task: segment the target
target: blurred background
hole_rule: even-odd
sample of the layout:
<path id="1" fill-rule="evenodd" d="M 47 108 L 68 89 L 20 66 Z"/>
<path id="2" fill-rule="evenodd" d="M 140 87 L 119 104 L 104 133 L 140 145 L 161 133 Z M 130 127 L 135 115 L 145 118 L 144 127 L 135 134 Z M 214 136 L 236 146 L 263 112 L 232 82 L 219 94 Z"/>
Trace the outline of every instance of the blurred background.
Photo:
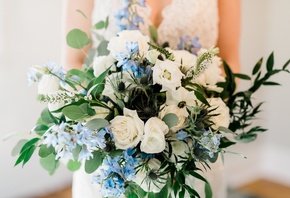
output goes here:
<path id="1" fill-rule="evenodd" d="M 52 178 L 40 166 L 37 158 L 32 159 L 24 168 L 20 166 L 13 168 L 16 158 L 11 156 L 11 151 L 20 135 L 15 138 L 3 141 L 8 134 L 17 133 L 27 135 L 37 119 L 44 105 L 36 102 L 36 87 L 28 87 L 26 81 L 27 68 L 33 65 L 45 63 L 48 59 L 60 64 L 60 41 L 62 6 L 62 0 L 0 0 L 0 91 L 0 127 L 0 198 L 33 197 L 62 189 L 71 184 L 72 173 L 68 172 L 64 166 L 60 167 Z M 231 188 L 236 188 L 261 178 L 273 181 L 281 184 L 290 186 L 290 142 L 289 117 L 290 107 L 289 101 L 290 91 L 290 75 L 283 74 L 272 80 L 280 82 L 283 86 L 277 87 L 264 87 L 255 97 L 257 102 L 262 101 L 266 102 L 262 109 L 261 118 L 256 123 L 270 130 L 260 135 L 256 142 L 231 147 L 230 151 L 244 154 L 248 159 L 243 158 L 238 155 L 226 154 L 225 161 L 228 183 Z M 250 74 L 254 65 L 262 56 L 266 58 L 274 50 L 276 67 L 281 67 L 290 57 L 290 14 L 289 10 L 290 0 L 242 0 L 241 64 L 243 73 Z M 246 83 L 240 82 L 240 89 L 246 88 Z"/>

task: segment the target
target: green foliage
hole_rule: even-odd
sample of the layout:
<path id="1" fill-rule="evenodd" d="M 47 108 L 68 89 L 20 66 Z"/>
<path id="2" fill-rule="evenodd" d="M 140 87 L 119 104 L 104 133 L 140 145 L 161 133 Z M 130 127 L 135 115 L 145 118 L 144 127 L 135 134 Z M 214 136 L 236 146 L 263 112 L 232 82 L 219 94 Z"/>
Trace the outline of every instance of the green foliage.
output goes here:
<path id="1" fill-rule="evenodd" d="M 69 32 L 66 37 L 67 44 L 71 47 L 77 49 L 81 49 L 90 44 L 91 44 L 92 41 L 91 40 L 85 32 L 79 29 L 74 29 L 70 31 Z"/>
<path id="2" fill-rule="evenodd" d="M 78 120 L 87 116 L 88 116 L 87 112 L 82 108 L 80 106 L 74 105 L 70 105 L 72 106 L 66 106 L 66 107 L 62 109 L 62 113 L 67 117 L 72 120 Z"/>
<path id="3" fill-rule="evenodd" d="M 37 142 L 41 139 L 37 138 L 34 138 L 25 143 L 21 149 L 19 155 L 20 153 L 20 155 L 17 160 L 14 166 L 16 166 L 22 162 L 22 166 L 24 166 L 29 160 L 33 154 L 36 148 L 36 146 Z"/>
<path id="4" fill-rule="evenodd" d="M 67 162 L 67 166 L 68 170 L 69 170 L 73 172 L 77 170 L 81 167 L 81 162 L 79 162 L 75 160 L 69 160 L 68 164 Z"/>
<path id="5" fill-rule="evenodd" d="M 151 40 L 155 43 L 159 42 L 158 41 L 158 34 L 157 30 L 154 26 L 150 25 L 152 26 L 149 26 L 149 32 Z"/>
<path id="6" fill-rule="evenodd" d="M 42 158 L 44 158 L 48 156 L 53 153 L 54 153 L 55 150 L 52 146 L 48 147 L 45 145 L 41 145 L 39 149 L 38 155 Z"/>
<path id="7" fill-rule="evenodd" d="M 109 42 L 106 40 L 102 40 L 97 48 L 98 55 L 101 56 L 105 56 L 109 54 L 110 53 L 107 48 Z"/>
<path id="8" fill-rule="evenodd" d="M 26 139 L 21 139 L 23 140 L 19 140 L 12 150 L 11 155 L 14 156 L 18 155 L 19 154 L 21 149 L 24 145 L 25 144 L 29 141 Z"/>
<path id="9" fill-rule="evenodd" d="M 85 126 L 86 127 L 92 130 L 96 130 L 100 129 L 109 125 L 109 123 L 106 119 L 96 118 L 94 119 L 93 119 L 86 123 Z"/>
<path id="10" fill-rule="evenodd" d="M 148 45 L 162 54 L 164 54 L 166 58 L 166 59 L 170 60 L 174 60 L 174 55 L 164 48 L 156 46 L 157 45 L 153 45 L 153 44 L 148 42 Z"/>
<path id="11" fill-rule="evenodd" d="M 55 159 L 55 154 L 52 154 L 48 155 L 48 156 L 44 158 L 40 158 L 40 163 L 43 168 L 48 171 L 50 175 L 53 175 L 55 171 L 59 166 L 59 161 Z"/>
<path id="12" fill-rule="evenodd" d="M 34 131 L 37 135 L 41 136 L 50 128 L 46 125 L 38 124 L 31 130 Z"/>
<path id="13" fill-rule="evenodd" d="M 94 25 L 95 28 L 99 30 L 100 29 L 107 29 L 107 28 L 109 24 L 109 17 L 106 17 L 106 19 L 104 22 L 103 20 L 98 22 Z"/>
<path id="14" fill-rule="evenodd" d="M 93 156 L 90 160 L 86 160 L 85 165 L 85 169 L 86 173 L 90 174 L 97 170 L 97 168 L 102 164 L 104 157 L 103 159 L 103 155 L 101 151 L 95 151 L 93 152 Z"/>
<path id="15" fill-rule="evenodd" d="M 49 108 L 45 108 L 41 113 L 41 121 L 46 124 L 58 124 L 58 121 L 57 120 L 51 113 L 48 109 Z"/>
<path id="16" fill-rule="evenodd" d="M 166 125 L 170 128 L 174 127 L 177 123 L 178 122 L 178 118 L 176 114 L 170 113 L 168 114 L 167 114 L 163 117 L 162 121 L 166 123 Z"/>

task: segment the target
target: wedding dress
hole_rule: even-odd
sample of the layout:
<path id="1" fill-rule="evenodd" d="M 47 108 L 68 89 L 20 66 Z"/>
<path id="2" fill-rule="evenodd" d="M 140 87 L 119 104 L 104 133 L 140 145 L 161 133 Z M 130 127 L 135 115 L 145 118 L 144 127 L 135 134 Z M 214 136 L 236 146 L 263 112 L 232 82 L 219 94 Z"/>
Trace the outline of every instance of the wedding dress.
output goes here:
<path id="1" fill-rule="evenodd" d="M 171 48 L 177 48 L 181 36 L 199 37 L 199 42 L 205 49 L 216 45 L 218 34 L 218 13 L 217 0 L 172 0 L 172 2 L 163 9 L 162 13 L 163 19 L 157 28 L 159 43 L 168 42 Z M 95 0 L 95 5 L 92 18 L 94 24 L 99 21 L 104 20 L 109 16 L 109 25 L 107 30 L 99 32 L 101 34 L 108 40 L 116 35 L 117 29 L 115 22 L 114 14 L 122 7 L 122 0 Z M 99 191 L 99 186 L 91 184 L 92 182 L 91 175 L 87 175 L 82 168 L 74 174 L 73 185 L 73 198 L 101 198 Z M 220 156 L 218 161 L 211 165 L 211 170 L 204 171 L 204 175 L 211 185 L 213 192 L 213 198 L 226 198 L 226 186 L 223 168 L 224 167 Z M 153 24 L 149 19 L 151 8 L 147 6 L 148 7 L 138 7 L 138 14 L 144 19 L 144 24 L 140 26 L 141 33 L 148 35 L 148 26 Z M 194 179 L 190 179 L 188 182 L 197 190 L 202 198 L 205 197 L 204 190 L 204 182 Z M 97 45 L 98 41 L 95 41 L 95 45 Z"/>

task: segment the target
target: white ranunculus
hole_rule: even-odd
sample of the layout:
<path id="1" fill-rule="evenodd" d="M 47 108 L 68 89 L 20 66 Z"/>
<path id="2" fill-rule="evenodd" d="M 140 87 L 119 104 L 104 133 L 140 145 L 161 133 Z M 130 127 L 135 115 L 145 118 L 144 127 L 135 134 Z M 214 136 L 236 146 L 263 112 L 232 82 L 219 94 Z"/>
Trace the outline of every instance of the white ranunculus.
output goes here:
<path id="1" fill-rule="evenodd" d="M 197 57 L 193 54 L 185 50 L 171 50 L 171 51 L 174 55 L 174 60 L 179 64 L 181 72 L 182 71 L 185 75 L 192 67 L 193 69 L 195 65 L 197 60 Z"/>
<path id="2" fill-rule="evenodd" d="M 206 68 L 204 72 L 194 79 L 192 80 L 196 83 L 204 87 L 208 90 L 213 91 L 220 92 L 224 89 L 217 87 L 217 85 L 216 84 L 220 82 L 224 82 L 226 77 L 222 76 L 222 71 L 220 67 L 222 63 L 221 58 L 214 56 L 212 60 L 212 64 L 207 68 Z M 203 50 L 200 50 L 199 55 L 200 55 L 205 52 L 204 48 Z"/>
<path id="3" fill-rule="evenodd" d="M 43 75 L 38 85 L 38 93 L 41 94 L 55 94 L 60 88 L 60 80 L 56 77 L 52 75 L 46 74 L 48 75 Z"/>
<path id="4" fill-rule="evenodd" d="M 128 53 L 126 47 L 126 43 L 129 42 L 138 42 L 140 56 L 144 56 L 145 57 L 147 50 L 148 52 L 149 47 L 148 43 L 150 40 L 148 36 L 144 36 L 139 30 L 126 30 L 121 32 L 119 32 L 117 37 L 113 37 L 108 44 L 108 49 L 113 57 L 116 57 L 116 55 L 122 52 L 126 54 Z"/>
<path id="5" fill-rule="evenodd" d="M 161 119 L 166 115 L 170 113 L 171 113 L 175 114 L 178 118 L 178 121 L 176 125 L 170 128 L 171 131 L 175 132 L 186 127 L 187 125 L 187 121 L 186 123 L 187 116 L 185 116 L 184 110 L 179 108 L 178 106 L 174 105 L 166 105 L 161 107 L 162 111 L 160 112 L 158 117 Z"/>
<path id="6" fill-rule="evenodd" d="M 219 126 L 222 126 L 227 128 L 229 126 L 230 122 L 229 108 L 226 105 L 222 100 L 221 98 L 209 98 L 208 101 L 211 107 L 210 106 L 209 110 L 212 109 L 218 108 L 211 113 L 212 114 L 219 114 L 219 115 L 211 117 L 211 121 L 215 123 L 212 127 L 213 129 L 217 130 Z"/>
<path id="7" fill-rule="evenodd" d="M 93 63 L 94 75 L 97 77 L 112 65 L 111 70 L 114 71 L 116 70 L 116 66 L 114 65 L 115 59 L 110 55 L 106 56 L 99 56 L 95 57 Z"/>
<path id="8" fill-rule="evenodd" d="M 158 53 L 158 51 L 154 49 L 152 50 L 147 51 L 146 56 L 146 58 L 150 63 L 155 64 L 160 53 L 159 51 Z"/>
<path id="9" fill-rule="evenodd" d="M 157 60 L 153 68 L 152 66 L 153 74 L 153 83 L 155 84 L 157 83 L 163 86 L 161 91 L 173 90 L 180 86 L 181 86 L 181 80 L 184 75 L 179 69 L 177 63 L 172 61 L 168 60 L 163 61 Z"/>
<path id="10" fill-rule="evenodd" d="M 186 117 L 188 116 L 188 112 L 187 111 L 186 106 L 195 106 L 196 104 L 195 102 L 196 98 L 194 92 L 195 91 L 189 91 L 183 87 L 180 87 L 176 90 L 170 90 L 166 92 L 166 105 L 174 105 L 179 107 L 184 113 L 183 115 Z"/>
<path id="11" fill-rule="evenodd" d="M 139 170 L 136 175 L 136 176 L 133 180 L 137 185 L 141 187 L 144 191 L 148 192 L 152 192 L 157 193 L 165 186 L 168 175 L 166 174 L 164 174 L 160 175 L 160 171 L 161 172 L 164 170 L 160 170 L 161 164 L 161 162 L 155 158 L 151 159 L 148 162 L 149 169 L 147 170 L 143 169 L 145 168 Z M 156 179 L 154 179 L 150 178 L 150 172 L 157 175 Z"/>
<path id="12" fill-rule="evenodd" d="M 165 134 L 167 134 L 169 130 L 168 126 L 161 120 L 160 119 L 156 117 L 152 117 L 145 123 L 143 140 L 141 142 L 140 148 L 142 152 L 144 152 L 150 154 L 158 153 L 162 152 L 165 148 L 166 144 L 165 138 Z"/>
<path id="13" fill-rule="evenodd" d="M 137 112 L 126 108 L 124 108 L 124 115 L 122 116 L 116 116 L 113 120 L 109 121 L 111 122 L 111 130 L 114 135 L 115 143 L 115 144 L 117 148 L 125 150 L 126 149 L 135 147 L 140 141 L 143 135 L 144 128 L 144 124 L 142 120 L 139 118 Z"/>

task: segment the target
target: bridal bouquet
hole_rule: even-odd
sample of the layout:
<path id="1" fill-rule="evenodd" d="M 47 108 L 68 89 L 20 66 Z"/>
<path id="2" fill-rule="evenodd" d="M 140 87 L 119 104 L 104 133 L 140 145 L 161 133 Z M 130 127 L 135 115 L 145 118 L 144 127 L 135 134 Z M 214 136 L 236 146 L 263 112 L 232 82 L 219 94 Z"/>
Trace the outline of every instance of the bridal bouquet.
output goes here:
<path id="1" fill-rule="evenodd" d="M 52 175 L 57 168 L 60 160 L 66 161 L 69 170 L 76 171 L 83 165 L 86 173 L 93 174 L 92 182 L 99 186 L 102 197 L 128 197 L 132 198 L 145 197 L 200 197 L 194 186 L 193 178 L 205 182 L 205 192 L 207 197 L 211 197 L 211 188 L 202 172 L 207 170 L 227 148 L 239 141 L 249 142 L 255 139 L 258 133 L 267 130 L 259 126 L 251 126 L 251 121 L 260 110 L 261 102 L 254 106 L 251 96 L 263 85 L 279 85 L 269 80 L 270 77 L 282 71 L 290 72 L 286 69 L 289 61 L 280 69 L 274 69 L 274 55 L 270 55 L 266 63 L 267 71 L 262 74 L 262 59 L 253 67 L 252 77 L 242 74 L 234 74 L 224 62 L 225 76 L 220 68 L 221 62 L 217 48 L 204 49 L 194 41 L 182 37 L 178 51 L 167 47 L 160 47 L 136 30 L 124 30 L 108 42 L 101 42 L 101 50 L 108 48 L 94 59 L 93 67 L 87 67 L 82 70 L 73 69 L 66 72 L 55 63 L 31 67 L 29 74 L 29 83 L 38 82 L 38 100 L 48 104 L 32 131 L 35 136 L 29 140 L 20 140 L 15 149 L 20 153 L 15 165 L 26 164 L 37 149 L 41 165 Z M 67 36 L 69 45 L 80 49 L 91 41 L 80 30 L 74 30 Z M 250 88 L 244 91 L 236 92 L 236 78 L 252 81 Z M 106 28 L 108 21 L 101 21 L 95 28 Z M 70 38 L 79 33 L 78 42 Z"/>

